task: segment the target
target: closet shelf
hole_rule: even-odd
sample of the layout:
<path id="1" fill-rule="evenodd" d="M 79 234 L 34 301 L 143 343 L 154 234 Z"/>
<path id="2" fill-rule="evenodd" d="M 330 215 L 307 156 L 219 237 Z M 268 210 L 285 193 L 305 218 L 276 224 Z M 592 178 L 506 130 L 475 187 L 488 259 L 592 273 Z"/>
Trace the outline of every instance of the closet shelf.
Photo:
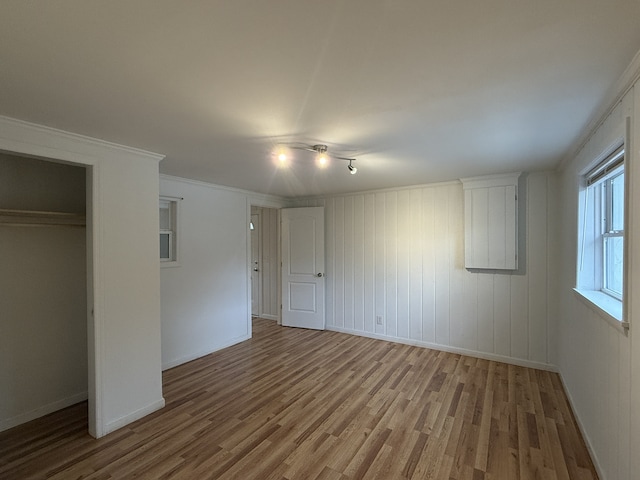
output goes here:
<path id="1" fill-rule="evenodd" d="M 86 218 L 85 214 L 60 212 L 21 210 L 4 209 L 0 209 L 0 226 L 46 226 L 50 225 L 80 227 L 86 225 Z"/>

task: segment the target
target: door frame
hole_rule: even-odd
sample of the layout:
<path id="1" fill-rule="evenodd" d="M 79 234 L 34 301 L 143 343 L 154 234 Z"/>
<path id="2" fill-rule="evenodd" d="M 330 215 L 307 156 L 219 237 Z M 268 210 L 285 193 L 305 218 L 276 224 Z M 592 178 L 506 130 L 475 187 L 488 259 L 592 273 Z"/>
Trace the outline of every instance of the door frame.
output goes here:
<path id="1" fill-rule="evenodd" d="M 32 158 L 53 163 L 65 164 L 80 167 L 85 170 L 85 212 L 86 217 L 85 234 L 86 274 L 85 282 L 87 313 L 87 390 L 88 412 L 88 431 L 91 436 L 98 438 L 103 435 L 103 424 L 101 399 L 101 370 L 100 359 L 97 354 L 101 344 L 101 330 L 100 325 L 96 325 L 95 316 L 96 280 L 94 274 L 95 251 L 97 247 L 94 243 L 96 226 L 95 193 L 98 184 L 99 168 L 95 165 L 65 159 L 64 154 L 60 158 L 42 155 L 30 148 L 20 149 L 5 149 L 0 143 L 0 151 L 19 157 Z M 58 407 L 50 413 L 64 407 Z"/>
<path id="2" fill-rule="evenodd" d="M 251 336 L 252 331 L 252 317 L 251 313 L 252 299 L 251 271 L 252 265 L 251 256 L 251 234 L 249 228 L 249 223 L 251 220 L 251 207 L 266 208 L 276 210 L 277 216 L 277 265 L 281 266 L 281 214 L 280 210 L 289 206 L 285 200 L 276 197 L 264 196 L 249 196 L 247 201 L 246 216 L 247 238 L 246 253 L 247 291 L 248 331 Z M 282 298 L 281 291 L 281 267 L 277 269 L 277 298 L 280 303 Z M 278 326 L 282 324 L 281 308 L 277 308 L 277 321 Z M 263 269 L 261 264 L 261 275 Z M 261 280 L 260 285 L 263 285 Z"/>
<path id="3" fill-rule="evenodd" d="M 254 248 L 257 249 L 257 264 L 258 268 L 257 275 L 257 292 L 253 291 L 254 282 L 251 280 L 251 301 L 251 313 L 254 317 L 253 309 L 254 303 L 254 294 L 257 293 L 256 300 L 258 312 L 256 316 L 260 316 L 262 313 L 262 279 L 262 243 L 262 216 L 261 211 L 257 213 L 251 213 L 250 221 L 253 221 L 253 217 L 256 216 L 258 225 L 254 225 L 254 230 L 250 230 L 250 236 L 251 256 L 250 260 L 251 264 L 250 273 L 251 278 L 253 277 L 255 265 L 254 262 Z M 254 235 L 258 245 L 254 245 Z"/>
<path id="4" fill-rule="evenodd" d="M 97 439 L 114 430 L 164 406 L 164 400 L 162 396 L 151 404 L 124 417 L 117 419 L 109 418 L 105 410 L 106 382 L 104 353 L 106 340 L 106 310 L 103 292 L 105 272 L 108 268 L 109 260 L 104 252 L 101 236 L 103 225 L 103 185 L 110 172 L 103 173 L 104 165 L 114 160 L 121 160 L 127 158 L 159 163 L 165 156 L 157 154 L 7 117 L 0 116 L 0 152 L 78 166 L 86 168 L 86 195 L 87 309 L 88 401 L 88 433 Z M 157 364 L 159 375 L 161 365 Z"/>

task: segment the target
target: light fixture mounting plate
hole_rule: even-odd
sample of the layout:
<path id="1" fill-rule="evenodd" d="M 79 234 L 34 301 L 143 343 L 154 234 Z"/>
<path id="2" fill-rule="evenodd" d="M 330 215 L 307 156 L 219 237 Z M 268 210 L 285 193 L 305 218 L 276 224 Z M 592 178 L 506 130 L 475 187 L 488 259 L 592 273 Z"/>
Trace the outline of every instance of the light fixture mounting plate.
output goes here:
<path id="1" fill-rule="evenodd" d="M 321 144 L 317 144 L 312 146 L 312 149 L 318 153 L 325 153 L 329 150 L 328 149 L 327 145 Z"/>

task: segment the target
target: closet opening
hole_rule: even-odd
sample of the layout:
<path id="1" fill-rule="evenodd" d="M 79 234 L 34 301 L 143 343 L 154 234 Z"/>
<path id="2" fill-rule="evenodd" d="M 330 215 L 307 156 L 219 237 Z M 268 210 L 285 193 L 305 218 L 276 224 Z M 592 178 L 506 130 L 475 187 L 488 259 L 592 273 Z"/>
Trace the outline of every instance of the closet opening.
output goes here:
<path id="1" fill-rule="evenodd" d="M 0 397 L 0 432 L 62 409 L 88 400 L 90 356 L 88 337 L 92 328 L 88 282 L 92 270 L 90 250 L 91 229 L 86 220 L 91 200 L 91 171 L 89 167 L 0 151 L 0 283 L 0 382 L 3 391 Z"/>

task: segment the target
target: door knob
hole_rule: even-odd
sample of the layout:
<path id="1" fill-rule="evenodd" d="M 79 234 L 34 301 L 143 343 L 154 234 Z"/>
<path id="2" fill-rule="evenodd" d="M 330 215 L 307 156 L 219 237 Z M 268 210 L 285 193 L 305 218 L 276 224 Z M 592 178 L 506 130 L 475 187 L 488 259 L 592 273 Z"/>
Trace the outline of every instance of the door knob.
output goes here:
<path id="1" fill-rule="evenodd" d="M 317 275 L 316 276 L 320 278 L 321 277 L 323 277 L 323 273 L 317 273 Z"/>
<path id="2" fill-rule="evenodd" d="M 253 271 L 257 272 L 260 270 L 258 268 L 254 268 Z"/>

